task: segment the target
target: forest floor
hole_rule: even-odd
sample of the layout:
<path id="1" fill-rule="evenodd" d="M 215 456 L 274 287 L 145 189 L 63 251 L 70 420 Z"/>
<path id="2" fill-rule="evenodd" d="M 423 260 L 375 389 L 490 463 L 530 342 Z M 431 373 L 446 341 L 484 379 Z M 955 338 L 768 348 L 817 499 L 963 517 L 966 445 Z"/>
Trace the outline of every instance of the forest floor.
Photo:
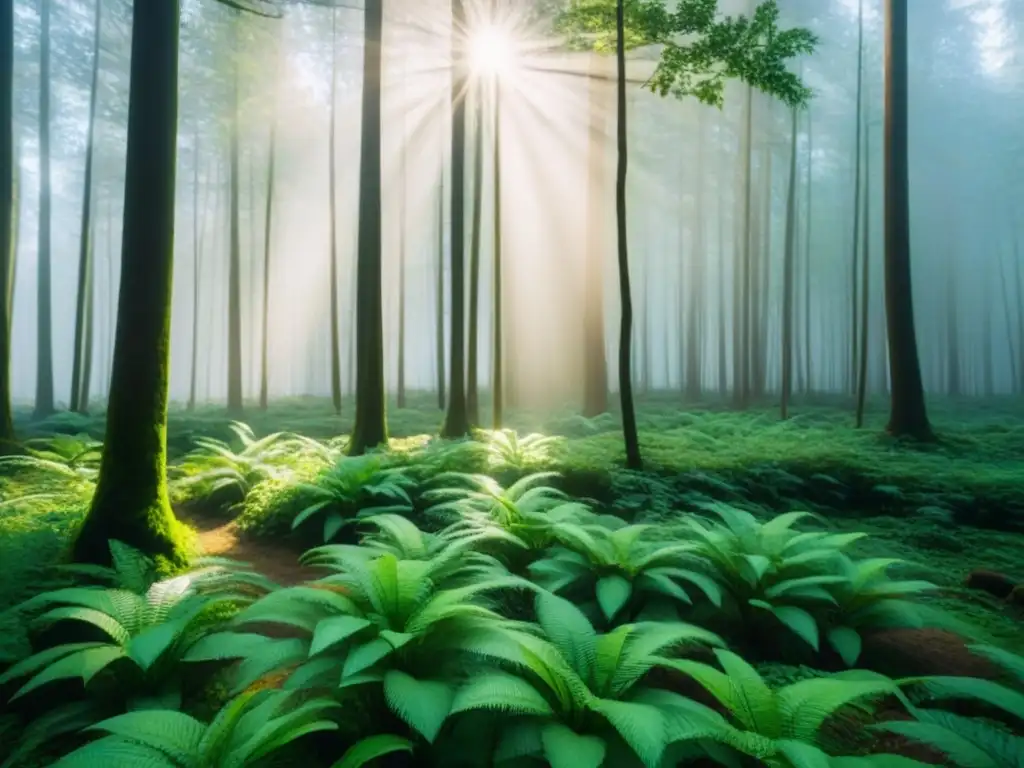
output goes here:
<path id="1" fill-rule="evenodd" d="M 1024 651 L 1021 609 L 985 593 L 963 590 L 966 575 L 977 568 L 995 571 L 1024 584 L 1024 411 L 1016 401 L 933 403 L 931 412 L 941 441 L 927 446 L 908 445 L 884 436 L 884 403 L 873 404 L 865 429 L 854 430 L 851 410 L 840 401 L 796 405 L 792 419 L 781 423 L 776 408 L 760 408 L 738 413 L 714 405 L 684 406 L 675 395 L 651 395 L 639 400 L 641 442 L 646 462 L 644 473 L 624 471 L 621 435 L 614 414 L 588 420 L 568 411 L 540 416 L 527 412 L 512 412 L 507 424 L 523 433 L 537 431 L 566 438 L 537 469 L 557 470 L 567 491 L 638 520 L 656 520 L 711 499 L 770 513 L 799 509 L 815 511 L 837 529 L 866 531 L 871 536 L 857 545 L 859 555 L 902 558 L 914 563 L 915 577 L 933 580 L 945 589 L 937 600 L 1008 648 Z M 5 575 L 0 590 L 0 614 L 35 590 L 58 560 L 88 504 L 92 479 L 78 470 L 54 474 L 0 469 L 0 560 Z M 237 520 L 183 506 L 178 514 L 197 530 L 200 551 L 246 561 L 282 584 L 294 583 L 306 577 L 296 558 L 301 547 L 281 536 L 259 536 L 265 521 Z M 257 436 L 284 429 L 323 440 L 343 434 L 351 427 L 349 407 L 341 418 L 332 414 L 326 401 L 311 399 L 274 403 L 266 413 L 253 408 L 245 417 Z M 172 408 L 168 436 L 171 465 L 180 461 L 200 435 L 228 439 L 232 435 L 222 409 L 209 407 L 192 412 Z M 430 395 L 411 398 L 412 407 L 388 411 L 394 449 L 401 450 L 435 432 L 443 416 Z M 102 440 L 103 416 L 62 413 L 40 423 L 19 422 L 22 436 L 85 435 Z"/>

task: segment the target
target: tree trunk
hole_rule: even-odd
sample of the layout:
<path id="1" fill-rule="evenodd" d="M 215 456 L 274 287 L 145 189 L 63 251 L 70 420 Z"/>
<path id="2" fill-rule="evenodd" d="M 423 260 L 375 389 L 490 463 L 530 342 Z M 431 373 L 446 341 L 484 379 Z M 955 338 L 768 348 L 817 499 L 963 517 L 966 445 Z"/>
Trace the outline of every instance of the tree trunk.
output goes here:
<path id="1" fill-rule="evenodd" d="M 753 88 L 748 85 L 742 141 L 743 148 L 741 153 L 743 193 L 741 242 L 738 253 L 740 257 L 739 268 L 734 276 L 736 282 L 734 294 L 734 396 L 736 405 L 744 409 L 749 403 L 750 388 L 751 314 L 750 310 L 751 288 L 752 151 Z"/>
<path id="2" fill-rule="evenodd" d="M 781 386 L 781 419 L 787 419 L 792 386 L 793 360 L 793 310 L 795 245 L 796 237 L 797 141 L 798 111 L 794 107 L 792 115 L 789 180 L 788 185 L 783 276 L 783 305 L 781 353 L 782 359 Z"/>
<path id="3" fill-rule="evenodd" d="M 386 406 L 383 345 L 382 266 L 381 94 L 383 21 L 383 0 L 369 0 L 365 6 L 359 193 L 359 207 L 357 256 L 355 421 L 349 447 L 349 455 L 359 455 L 388 442 Z"/>
<path id="4" fill-rule="evenodd" d="M 626 182 L 628 162 L 625 38 L 624 0 L 617 0 L 616 9 L 617 114 L 617 159 L 616 192 L 617 256 L 621 310 L 618 366 L 619 391 L 627 468 L 638 471 L 643 469 L 632 389 L 631 356 L 631 340 L 633 313 L 628 256 L 626 193 Z"/>
<path id="5" fill-rule="evenodd" d="M 269 304 L 271 271 L 273 207 L 275 176 L 276 139 L 278 115 L 277 99 L 279 84 L 275 81 L 269 138 L 264 227 L 264 252 L 261 321 L 260 384 L 259 405 L 262 410 L 268 409 L 269 387 L 269 368 L 268 361 L 269 339 Z M 277 40 L 278 51 L 277 58 L 280 59 L 281 40 Z"/>
<path id="6" fill-rule="evenodd" d="M 870 283 L 870 235 L 871 199 L 870 192 L 871 176 L 870 131 L 866 127 L 864 135 L 864 202 L 862 228 L 862 244 L 863 248 L 862 261 L 860 322 L 860 355 L 857 385 L 856 428 L 863 427 L 867 386 L 868 354 L 868 330 Z"/>
<path id="7" fill-rule="evenodd" d="M 853 195 L 854 201 L 851 258 L 851 280 L 850 371 L 848 379 L 849 391 L 857 392 L 855 383 L 858 369 L 859 350 L 858 297 L 858 285 L 860 273 L 858 261 L 860 250 L 861 182 L 861 171 L 863 88 L 863 10 L 864 0 L 859 0 L 858 21 L 858 41 L 855 120 L 854 181 Z"/>
<path id="8" fill-rule="evenodd" d="M 700 399 L 703 383 L 703 356 L 704 340 L 703 333 L 705 288 L 704 265 L 706 256 L 705 229 L 704 163 L 706 110 L 702 106 L 698 106 L 697 158 L 695 180 L 697 186 L 695 198 L 696 204 L 691 264 L 691 276 L 688 294 L 687 337 L 687 352 L 685 389 L 687 398 L 691 403 Z"/>
<path id="9" fill-rule="evenodd" d="M 1014 341 L 1013 326 L 1010 301 L 1008 291 L 1008 281 L 1002 255 L 1000 254 L 999 259 L 1000 281 L 1006 328 L 1006 336 L 1008 347 L 1008 359 L 1010 364 L 1011 392 L 1015 394 L 1020 392 L 1019 385 L 1017 351 Z"/>
<path id="10" fill-rule="evenodd" d="M 104 564 L 110 562 L 109 541 L 114 538 L 179 567 L 186 562 L 179 526 L 170 508 L 166 480 L 166 435 L 172 283 L 177 124 L 179 3 L 175 0 L 136 4 L 133 18 L 122 262 L 116 342 L 102 463 L 91 507 L 73 545 L 74 560 Z"/>
<path id="11" fill-rule="evenodd" d="M 449 402 L 440 436 L 447 438 L 458 438 L 469 434 L 470 425 L 467 411 L 465 377 L 465 277 L 464 273 L 465 253 L 464 241 L 465 195 L 465 95 L 467 77 L 464 44 L 460 38 L 465 34 L 465 15 L 462 0 L 452 0 L 452 52 L 451 215 L 451 270 L 450 281 L 451 311 L 450 330 L 451 340 L 449 374 Z"/>
<path id="12" fill-rule="evenodd" d="M 332 8 L 331 34 L 332 46 L 329 121 L 329 229 L 330 244 L 329 251 L 330 313 L 330 370 L 332 402 L 336 414 L 341 414 L 342 397 L 339 326 L 339 302 L 337 245 L 336 130 L 337 66 L 337 8 Z M 363 191 L 360 187 L 360 210 L 364 210 Z M 368 81 L 369 74 L 364 72 L 364 86 Z M 364 227 L 364 220 L 360 218 L 360 233 Z M 365 117 L 362 141 L 365 143 Z M 361 159 L 361 166 L 366 164 L 366 159 Z M 369 2 L 365 12 L 370 13 Z M 358 365 L 359 352 L 357 348 L 356 355 Z M 364 181 L 361 170 L 360 184 Z M 370 31 L 364 31 L 366 37 Z M 379 133 L 379 124 L 375 130 Z"/>
<path id="13" fill-rule="evenodd" d="M 39 187 L 37 291 L 37 373 L 35 407 L 35 418 L 44 418 L 55 411 L 52 351 L 51 241 L 51 184 L 50 161 L 50 14 L 51 0 L 40 0 L 40 93 L 39 116 L 39 163 L 40 183 Z"/>
<path id="14" fill-rule="evenodd" d="M 602 77 L 601 56 L 593 53 L 590 59 L 590 76 L 588 80 L 589 124 L 588 154 L 585 262 L 585 289 L 583 319 L 584 327 L 584 382 L 583 417 L 591 418 L 608 411 L 608 383 L 604 319 L 604 285 L 605 241 L 603 228 L 603 196 L 606 185 L 605 123 L 602 94 L 606 84 Z"/>
<path id="15" fill-rule="evenodd" d="M 446 406 L 447 397 L 446 393 L 445 334 L 445 310 L 444 277 L 445 256 L 444 241 L 444 202 L 445 196 L 444 179 L 442 170 L 438 200 L 438 246 L 436 286 L 436 361 L 438 408 L 443 411 Z"/>
<path id="16" fill-rule="evenodd" d="M 403 108 L 400 160 L 400 214 L 398 220 L 399 239 L 398 312 L 397 391 L 397 408 L 406 408 L 406 316 L 407 292 L 406 287 L 407 277 L 406 260 L 408 218 L 407 214 L 408 196 L 408 139 L 405 122 L 405 112 Z M 403 84 L 408 73 L 407 60 L 403 58 Z"/>
<path id="17" fill-rule="evenodd" d="M 493 223 L 494 229 L 493 298 L 493 336 L 492 403 L 492 428 L 497 430 L 502 428 L 504 407 L 503 330 L 502 198 L 501 149 L 501 83 L 496 79 L 494 89 L 495 99 L 493 165 L 494 204 Z"/>
<path id="18" fill-rule="evenodd" d="M 13 151 L 13 83 L 14 49 L 14 2 L 0 4 L 0 455 L 14 450 L 15 436 L 12 417 L 10 372 L 11 352 L 11 317 L 15 253 L 14 249 L 15 203 L 15 155 Z"/>
<path id="19" fill-rule="evenodd" d="M 808 146 L 808 161 L 806 174 L 805 249 L 804 293 L 804 332 L 803 336 L 804 348 L 804 377 L 807 394 L 813 392 L 812 366 L 811 307 L 812 296 L 811 285 L 811 269 L 813 261 L 813 254 L 811 241 L 812 229 L 812 199 L 813 135 L 813 122 L 810 108 L 808 108 L 807 140 Z"/>
<path id="20" fill-rule="evenodd" d="M 961 357 L 959 343 L 959 328 L 957 306 L 957 299 L 955 265 L 955 256 L 951 248 L 947 256 L 947 284 L 945 312 L 946 324 L 945 340 L 947 352 L 947 394 L 951 397 L 956 398 L 962 396 L 961 367 Z"/>
<path id="21" fill-rule="evenodd" d="M 927 415 L 916 338 L 912 291 L 909 211 L 908 136 L 908 79 L 907 0 L 886 0 L 885 73 L 885 285 L 891 384 L 891 412 L 887 430 L 895 436 L 908 436 L 923 440 L 933 439 L 933 434 Z"/>
<path id="22" fill-rule="evenodd" d="M 192 352 L 190 378 L 190 387 L 187 410 L 194 410 L 197 398 L 198 362 L 200 315 L 202 257 L 207 219 L 207 210 L 211 198 L 216 192 L 208 182 L 203 198 L 206 204 L 200 207 L 200 194 L 199 135 L 197 126 L 195 138 L 194 160 L 193 199 L 194 210 L 193 225 L 193 305 L 192 332 Z"/>
<path id="23" fill-rule="evenodd" d="M 239 65 L 236 59 L 234 65 L 232 110 L 230 132 L 230 160 L 229 181 L 230 209 L 228 299 L 228 354 L 227 409 L 230 416 L 238 418 L 243 413 L 243 401 L 241 319 L 241 255 L 239 209 L 240 205 L 240 164 Z M 234 18 L 235 54 L 238 55 L 240 19 Z"/>
<path id="24" fill-rule="evenodd" d="M 87 398 L 83 399 L 83 390 L 88 388 L 83 382 L 83 362 L 88 352 L 85 348 L 87 341 L 91 344 L 91 335 L 86 331 L 89 297 L 93 289 L 91 278 L 93 272 L 91 263 L 92 249 L 91 209 L 93 196 L 92 179 L 100 52 L 101 12 L 102 0 L 96 0 L 94 19 L 94 40 L 89 112 L 86 140 L 86 155 L 79 255 L 79 262 L 71 389 L 69 401 L 70 410 L 85 414 L 88 408 Z"/>
<path id="25" fill-rule="evenodd" d="M 481 93 L 477 102 L 473 178 L 473 207 L 470 254 L 468 341 L 467 364 L 467 384 L 466 395 L 468 418 L 471 425 L 479 425 L 478 360 L 479 332 L 479 299 L 481 231 L 482 223 L 483 129 L 483 106 Z"/>

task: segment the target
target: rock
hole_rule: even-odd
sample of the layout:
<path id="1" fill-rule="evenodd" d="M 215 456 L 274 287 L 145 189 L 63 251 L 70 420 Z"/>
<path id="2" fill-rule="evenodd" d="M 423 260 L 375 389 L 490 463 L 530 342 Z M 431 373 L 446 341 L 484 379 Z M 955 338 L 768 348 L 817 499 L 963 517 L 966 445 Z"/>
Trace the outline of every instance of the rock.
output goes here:
<path id="1" fill-rule="evenodd" d="M 1016 586 L 1015 580 L 1001 573 L 984 569 L 974 569 L 967 577 L 965 585 L 968 589 L 984 591 L 1000 599 L 1008 599 Z"/>

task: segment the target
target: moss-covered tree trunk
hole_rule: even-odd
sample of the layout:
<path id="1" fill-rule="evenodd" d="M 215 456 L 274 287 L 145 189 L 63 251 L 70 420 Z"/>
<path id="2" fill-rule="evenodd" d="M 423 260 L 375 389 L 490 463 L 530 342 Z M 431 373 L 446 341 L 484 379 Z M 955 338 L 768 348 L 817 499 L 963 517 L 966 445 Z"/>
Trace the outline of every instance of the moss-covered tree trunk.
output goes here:
<path id="1" fill-rule="evenodd" d="M 467 78 L 464 43 L 461 38 L 465 35 L 465 14 L 462 0 L 452 0 L 452 52 L 451 207 L 451 262 L 450 285 L 451 316 L 450 323 L 449 399 L 441 434 L 444 438 L 458 438 L 467 435 L 470 427 L 467 409 L 465 375 L 465 258 L 464 235 L 465 199 L 465 134 L 466 124 L 464 95 Z"/>
<path id="2" fill-rule="evenodd" d="M 471 425 L 479 425 L 478 359 L 479 347 L 479 295 L 482 224 L 483 170 L 483 111 L 482 98 L 478 98 L 476 113 L 476 127 L 474 140 L 473 195 L 473 208 L 470 255 L 469 298 L 467 369 L 466 397 L 468 418 Z"/>
<path id="3" fill-rule="evenodd" d="M 236 57 L 234 64 L 232 110 L 229 143 L 229 193 L 230 197 L 229 228 L 228 322 L 228 333 L 227 408 L 229 415 L 240 417 L 244 409 L 243 395 L 241 304 L 241 255 L 239 210 L 240 206 L 240 165 L 239 64 Z M 235 32 L 235 55 L 238 56 L 239 20 L 234 18 Z"/>
<path id="4" fill-rule="evenodd" d="M 358 224 L 356 322 L 356 363 L 355 420 L 349 447 L 349 454 L 358 455 L 387 442 L 383 339 L 382 274 L 381 88 L 382 66 L 383 0 L 366 0 L 365 12 Z"/>
<path id="5" fill-rule="evenodd" d="M 908 24 L 907 0 L 885 0 L 886 31 L 885 40 L 885 148 L 885 234 L 885 287 L 891 385 L 891 410 L 887 431 L 896 436 L 908 436 L 923 440 L 931 439 L 933 434 L 927 414 L 917 346 L 912 294 L 908 146 Z"/>
<path id="6" fill-rule="evenodd" d="M 145 552 L 180 564 L 186 559 L 180 528 L 171 511 L 166 484 L 166 428 L 172 288 L 177 121 L 177 60 L 180 4 L 175 0 L 135 3 L 133 23 L 121 277 L 115 347 L 103 458 L 91 507 L 73 545 L 73 558 L 81 562 L 109 563 L 108 540 L 118 539 Z"/>
<path id="7" fill-rule="evenodd" d="M 608 411 L 608 380 L 605 337 L 604 295 L 605 231 L 602 227 L 606 186 L 605 103 L 604 95 L 608 86 L 600 54 L 591 54 L 588 84 L 588 109 L 589 113 L 586 227 L 583 328 L 584 334 L 584 381 L 583 416 L 591 418 Z"/>
<path id="8" fill-rule="evenodd" d="M 337 88 L 337 10 L 332 8 L 331 39 L 332 43 L 330 103 L 329 110 L 329 231 L 330 243 L 329 247 L 330 329 L 330 370 L 332 402 L 336 414 L 341 414 L 342 404 L 341 364 L 340 360 L 338 264 L 336 223 L 337 219 L 336 160 L 336 110 Z M 360 191 L 360 213 L 363 209 L 362 185 Z M 362 289 L 357 287 L 357 302 Z M 367 76 L 364 72 L 364 88 Z M 360 218 L 360 234 L 363 228 Z M 356 354 L 357 362 L 359 355 L 357 348 Z M 365 165 L 365 159 L 361 162 Z"/>
<path id="9" fill-rule="evenodd" d="M 13 266 L 15 255 L 13 247 L 15 217 L 13 130 L 13 69 L 14 47 L 14 15 L 13 2 L 0 3 L 0 455 L 12 451 L 15 439 L 11 403 L 10 362 L 11 354 L 11 308 L 13 292 Z"/>
<path id="10" fill-rule="evenodd" d="M 40 84 L 39 125 L 39 198 L 37 255 L 37 368 L 36 393 L 34 413 L 37 418 L 47 417 L 55 411 L 52 351 L 51 235 L 50 118 L 50 12 L 51 0 L 40 0 Z"/>
<path id="11" fill-rule="evenodd" d="M 72 411 L 85 413 L 88 407 L 88 384 L 84 369 L 85 361 L 91 350 L 91 333 L 87 332 L 89 309 L 93 289 L 92 280 L 92 217 L 91 213 L 93 197 L 92 182 L 94 158 L 94 142 L 98 89 L 102 0 L 95 0 L 94 37 L 89 114 L 86 139 L 86 156 L 79 251 L 79 264 L 71 389 L 69 406 Z"/>
<path id="12" fill-rule="evenodd" d="M 631 356 L 631 341 L 633 314 L 629 269 L 627 227 L 626 194 L 626 183 L 628 160 L 625 43 L 624 0 L 618 0 L 616 7 L 617 113 L 617 158 L 616 191 L 617 253 L 621 309 L 618 367 L 619 391 L 627 468 L 634 470 L 642 470 L 643 464 L 640 450 L 632 387 Z"/>

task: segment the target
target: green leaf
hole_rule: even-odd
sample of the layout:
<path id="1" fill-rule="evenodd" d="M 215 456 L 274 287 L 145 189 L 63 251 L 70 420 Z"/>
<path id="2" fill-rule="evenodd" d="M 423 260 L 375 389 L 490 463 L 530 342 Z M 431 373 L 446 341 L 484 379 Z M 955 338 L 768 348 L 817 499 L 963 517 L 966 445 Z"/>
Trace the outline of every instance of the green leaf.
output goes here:
<path id="1" fill-rule="evenodd" d="M 361 768 L 372 761 L 390 754 L 403 751 L 413 753 L 414 746 L 411 741 L 394 735 L 385 734 L 368 737 L 363 739 L 348 749 L 339 760 L 334 763 L 330 768 Z"/>
<path id="2" fill-rule="evenodd" d="M 604 761 L 607 745 L 603 740 L 596 736 L 578 734 L 562 724 L 552 723 L 542 728 L 541 737 L 545 757 L 552 768 L 600 768 Z"/>
<path id="3" fill-rule="evenodd" d="M 367 627 L 371 626 L 372 622 L 366 619 L 355 616 L 339 616 L 325 619 L 319 622 L 315 628 L 309 654 L 313 656 L 346 640 Z"/>
<path id="4" fill-rule="evenodd" d="M 389 705 L 394 712 L 429 742 L 433 742 L 450 712 L 455 695 L 453 688 L 447 683 L 439 681 L 418 680 L 403 672 L 396 670 L 391 670 L 384 675 L 384 692 Z"/>
<path id="5" fill-rule="evenodd" d="M 841 626 L 830 629 L 827 636 L 830 644 L 848 666 L 853 667 L 860 655 L 862 647 L 862 640 L 860 635 L 856 630 L 849 627 Z"/>
<path id="6" fill-rule="evenodd" d="M 597 600 L 606 619 L 610 622 L 614 617 L 628 602 L 632 594 L 633 587 L 630 581 L 619 575 L 612 575 L 601 578 L 596 585 L 596 592 Z"/>
<path id="7" fill-rule="evenodd" d="M 108 736 L 87 744 L 63 757 L 51 766 L 51 768 L 115 768 L 180 768 L 181 764 L 175 762 L 165 755 L 143 745 L 125 740 L 117 736 Z"/>
<path id="8" fill-rule="evenodd" d="M 184 713 L 167 710 L 147 710 L 127 713 L 110 718 L 90 727 L 88 730 L 101 730 L 144 745 L 165 754 L 176 762 L 184 765 L 195 762 L 205 730 L 205 725 Z"/>
<path id="9" fill-rule="evenodd" d="M 366 670 L 395 651 L 393 647 L 387 640 L 378 637 L 363 644 L 353 647 L 346 657 L 342 673 L 342 680 L 356 675 Z"/>
<path id="10" fill-rule="evenodd" d="M 493 672 L 474 675 L 470 681 L 456 692 L 450 714 L 474 710 L 486 710 L 518 715 L 551 716 L 553 711 L 550 705 L 540 692 L 524 679 L 505 672 Z"/>
<path id="11" fill-rule="evenodd" d="M 12 701 L 50 682 L 78 677 L 86 684 L 97 674 L 113 662 L 125 656 L 125 650 L 119 646 L 105 645 L 80 650 L 64 657 L 49 666 L 35 676 L 11 697 Z"/>

